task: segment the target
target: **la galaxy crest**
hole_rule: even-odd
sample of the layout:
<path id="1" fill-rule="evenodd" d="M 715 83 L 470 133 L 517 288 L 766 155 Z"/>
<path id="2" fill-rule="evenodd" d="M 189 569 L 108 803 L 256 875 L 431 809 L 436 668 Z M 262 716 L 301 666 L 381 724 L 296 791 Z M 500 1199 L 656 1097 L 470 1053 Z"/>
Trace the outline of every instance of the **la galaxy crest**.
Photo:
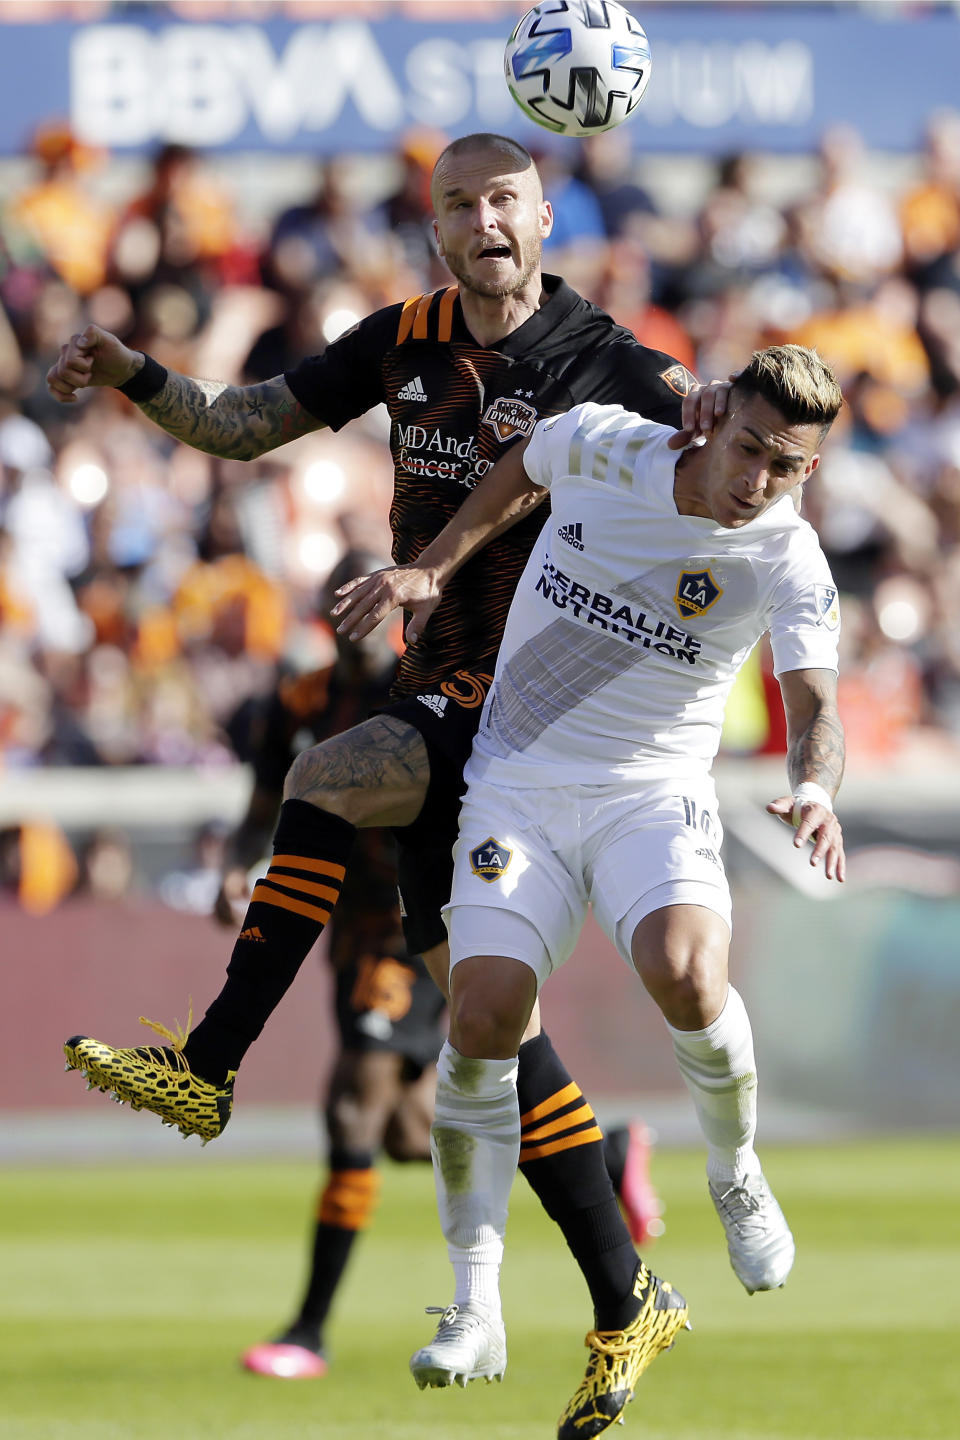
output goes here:
<path id="1" fill-rule="evenodd" d="M 686 619 L 698 618 L 714 605 L 723 593 L 723 588 L 717 585 L 709 569 L 705 569 L 696 572 L 684 571 L 679 576 L 674 597 L 674 601 L 681 616 Z"/>
<path id="2" fill-rule="evenodd" d="M 513 851 L 491 836 L 485 841 L 470 851 L 469 856 L 472 872 L 487 883 L 497 882 L 506 871 L 513 856 Z"/>

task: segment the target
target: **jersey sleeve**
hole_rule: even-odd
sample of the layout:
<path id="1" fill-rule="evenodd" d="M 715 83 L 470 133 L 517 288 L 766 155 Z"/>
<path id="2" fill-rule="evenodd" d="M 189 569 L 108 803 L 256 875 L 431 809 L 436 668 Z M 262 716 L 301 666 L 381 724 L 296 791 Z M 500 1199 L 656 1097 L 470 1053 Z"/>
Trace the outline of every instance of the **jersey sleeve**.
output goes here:
<path id="1" fill-rule="evenodd" d="M 605 403 L 616 403 L 649 419 L 679 429 L 681 425 L 682 400 L 698 382 L 693 374 L 682 364 L 663 352 L 649 349 L 630 337 L 621 339 L 610 350 L 605 358 L 604 372 L 599 378 L 593 399 Z"/>
<path id="2" fill-rule="evenodd" d="M 535 427 L 523 456 L 523 462 L 528 476 L 534 484 L 543 488 L 549 488 L 552 482 L 562 474 L 571 474 L 571 445 L 584 423 L 604 408 L 588 402 L 540 421 Z"/>
<path id="3" fill-rule="evenodd" d="M 335 431 L 385 400 L 382 364 L 385 355 L 395 342 L 402 305 L 395 305 L 376 312 L 360 322 L 327 347 L 322 354 L 306 358 L 284 374 L 285 381 L 298 402 L 317 419 Z"/>
<path id="4" fill-rule="evenodd" d="M 840 628 L 840 614 L 837 588 L 825 557 L 817 544 L 811 541 L 803 550 L 775 589 L 769 627 L 775 674 L 779 675 L 788 671 L 813 668 L 838 671 L 838 643 Z"/>

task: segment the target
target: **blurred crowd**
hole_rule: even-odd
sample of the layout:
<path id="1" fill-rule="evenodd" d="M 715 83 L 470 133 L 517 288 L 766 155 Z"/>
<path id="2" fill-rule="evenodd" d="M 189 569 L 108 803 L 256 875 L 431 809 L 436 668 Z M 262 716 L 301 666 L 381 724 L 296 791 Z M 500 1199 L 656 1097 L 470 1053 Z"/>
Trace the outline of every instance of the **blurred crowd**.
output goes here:
<path id="1" fill-rule="evenodd" d="M 450 282 L 433 249 L 428 175 L 445 137 L 427 130 L 407 134 L 377 173 L 393 177 L 383 194 L 359 182 L 367 172 L 347 158 L 323 160 L 303 201 L 253 225 L 212 159 L 171 144 L 155 155 L 124 202 L 107 204 L 100 178 L 110 158 L 85 149 L 63 125 L 49 124 L 32 139 L 29 174 L 0 209 L 0 767 L 231 764 L 242 751 L 243 708 L 275 685 L 279 668 L 303 673 L 328 661 L 333 640 L 315 597 L 347 544 L 384 550 L 392 479 L 384 415 L 377 411 L 339 436 L 320 431 L 253 463 L 217 461 L 169 440 L 114 390 L 87 391 L 73 407 L 56 404 L 43 382 L 63 340 L 92 320 L 176 370 L 241 384 L 267 379 L 319 351 L 371 309 Z M 879 167 L 850 128 L 828 129 L 803 190 L 785 201 L 768 182 L 771 157 L 739 153 L 719 161 L 697 204 L 680 211 L 641 183 L 627 127 L 581 144 L 562 142 L 538 156 L 557 221 L 544 261 L 653 347 L 667 351 L 705 379 L 728 376 L 756 346 L 788 339 L 815 346 L 838 370 L 848 402 L 803 503 L 827 550 L 844 602 L 842 703 L 853 755 L 882 763 L 918 742 L 955 759 L 960 733 L 960 644 L 952 599 L 960 590 L 960 114 L 938 113 L 898 184 L 877 180 Z M 728 723 L 727 747 L 742 754 L 783 748 L 782 719 L 761 652 L 738 688 Z"/>

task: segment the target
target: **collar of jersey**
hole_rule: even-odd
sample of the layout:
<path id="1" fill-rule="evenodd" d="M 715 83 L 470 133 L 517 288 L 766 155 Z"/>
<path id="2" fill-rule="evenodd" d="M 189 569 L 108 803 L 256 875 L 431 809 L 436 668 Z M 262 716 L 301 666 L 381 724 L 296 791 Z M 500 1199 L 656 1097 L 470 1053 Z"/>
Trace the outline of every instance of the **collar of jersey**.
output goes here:
<path id="1" fill-rule="evenodd" d="M 564 320 L 581 301 L 581 297 L 560 277 L 544 274 L 542 278 L 543 288 L 550 296 L 549 303 L 529 317 L 522 325 L 498 342 L 486 348 L 510 355 L 525 354 L 540 342 Z M 467 327 L 463 315 L 462 306 L 458 296 L 455 312 L 455 338 L 462 338 L 476 344 Z"/>

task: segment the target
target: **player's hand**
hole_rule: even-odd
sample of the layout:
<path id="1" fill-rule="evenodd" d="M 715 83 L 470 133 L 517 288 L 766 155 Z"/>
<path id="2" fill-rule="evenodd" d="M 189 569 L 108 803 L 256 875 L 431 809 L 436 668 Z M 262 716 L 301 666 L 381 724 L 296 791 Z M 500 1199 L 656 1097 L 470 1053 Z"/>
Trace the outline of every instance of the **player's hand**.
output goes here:
<path id="1" fill-rule="evenodd" d="M 225 872 L 214 906 L 213 915 L 221 924 L 235 928 L 242 924 L 249 902 L 251 890 L 247 871 L 240 867 L 235 867 Z"/>
<path id="2" fill-rule="evenodd" d="M 808 800 L 797 806 L 793 796 L 785 796 L 770 802 L 766 807 L 767 812 L 796 828 L 794 846 L 801 849 L 809 840 L 813 845 L 809 863 L 815 868 L 823 861 L 825 877 L 842 883 L 845 879 L 845 858 L 842 828 L 836 815 L 817 802 Z"/>
<path id="3" fill-rule="evenodd" d="M 348 581 L 334 592 L 340 598 L 331 613 L 336 622 L 336 632 L 354 642 L 372 632 L 394 609 L 401 608 L 409 613 L 404 635 L 408 645 L 417 640 L 442 596 L 435 570 L 403 565 L 384 569 Z"/>
<path id="4" fill-rule="evenodd" d="M 668 448 L 680 450 L 697 438 L 711 436 L 716 425 L 726 412 L 729 395 L 734 377 L 727 381 L 712 381 L 705 385 L 696 385 L 682 400 L 681 428 L 668 441 Z"/>
<path id="5" fill-rule="evenodd" d="M 111 333 L 91 323 L 82 333 L 72 335 L 67 343 L 61 347 L 58 358 L 48 371 L 46 378 L 48 389 L 54 397 L 63 403 L 76 403 L 78 391 L 91 386 L 114 387 L 126 383 L 142 368 L 144 361 L 143 353 L 131 349 Z"/>

